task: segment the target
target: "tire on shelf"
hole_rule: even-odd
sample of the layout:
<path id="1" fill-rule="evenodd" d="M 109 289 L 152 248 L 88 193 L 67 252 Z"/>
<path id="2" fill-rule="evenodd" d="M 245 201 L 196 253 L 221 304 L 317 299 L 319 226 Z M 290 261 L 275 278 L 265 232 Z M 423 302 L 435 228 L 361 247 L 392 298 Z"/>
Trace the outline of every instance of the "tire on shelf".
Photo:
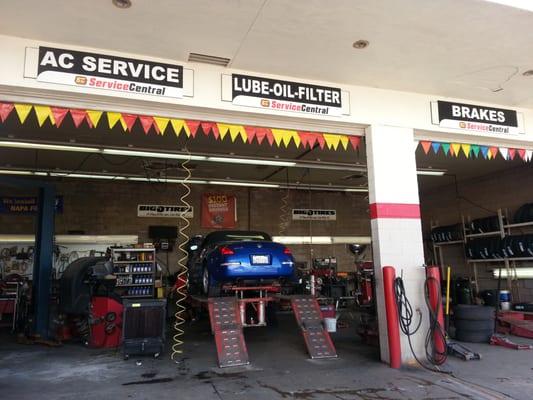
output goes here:
<path id="1" fill-rule="evenodd" d="M 456 319 L 467 320 L 482 320 L 480 321 L 489 320 L 493 320 L 495 317 L 495 309 L 492 307 L 483 306 L 475 305 L 466 305 L 460 304 L 455 306 L 454 311 L 454 315 Z"/>

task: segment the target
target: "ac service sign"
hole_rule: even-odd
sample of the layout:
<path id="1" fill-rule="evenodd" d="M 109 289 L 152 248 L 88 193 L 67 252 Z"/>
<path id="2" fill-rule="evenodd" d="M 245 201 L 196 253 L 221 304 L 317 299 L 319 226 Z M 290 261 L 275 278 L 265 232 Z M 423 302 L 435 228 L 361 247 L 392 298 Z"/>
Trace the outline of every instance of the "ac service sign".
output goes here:
<path id="1" fill-rule="evenodd" d="M 35 77 L 37 81 L 51 83 L 107 90 L 135 95 L 149 95 L 161 97 L 180 98 L 184 97 L 184 66 L 115 56 L 40 46 L 38 49 L 27 48 L 26 52 L 27 58 L 25 72 L 25 77 Z M 33 76 L 27 74 L 31 63 L 37 63 L 37 74 Z"/>
<path id="2" fill-rule="evenodd" d="M 335 87 L 321 86 L 299 82 L 287 81 L 255 76 L 236 74 L 222 76 L 222 100 L 231 102 L 236 105 L 253 107 L 279 111 L 330 116 L 336 116 L 349 115 L 349 93 Z"/>
<path id="3" fill-rule="evenodd" d="M 432 123 L 444 128 L 451 128 L 489 134 L 516 134 L 525 132 L 523 127 L 522 114 L 518 113 L 514 110 L 451 102 L 443 101 L 431 102 Z"/>

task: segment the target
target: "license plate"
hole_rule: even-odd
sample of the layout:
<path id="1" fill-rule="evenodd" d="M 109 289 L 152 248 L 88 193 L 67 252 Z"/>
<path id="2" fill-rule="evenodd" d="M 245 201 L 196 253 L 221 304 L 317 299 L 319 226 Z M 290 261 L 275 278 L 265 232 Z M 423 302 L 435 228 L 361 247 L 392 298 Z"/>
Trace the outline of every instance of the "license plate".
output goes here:
<path id="1" fill-rule="evenodd" d="M 267 255 L 252 255 L 252 264 L 259 265 L 266 265 L 270 264 L 270 257 Z"/>

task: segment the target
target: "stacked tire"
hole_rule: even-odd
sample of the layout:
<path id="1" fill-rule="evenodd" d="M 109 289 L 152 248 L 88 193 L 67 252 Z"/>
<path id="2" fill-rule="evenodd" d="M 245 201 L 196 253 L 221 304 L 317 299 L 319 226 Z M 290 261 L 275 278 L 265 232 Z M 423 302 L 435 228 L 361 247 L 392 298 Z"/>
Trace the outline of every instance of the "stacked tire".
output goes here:
<path id="1" fill-rule="evenodd" d="M 457 305 L 454 310 L 454 324 L 456 329 L 455 334 L 456 340 L 464 342 L 479 343 L 488 343 L 494 332 L 495 320 L 495 309 L 492 307 L 473 305 Z"/>

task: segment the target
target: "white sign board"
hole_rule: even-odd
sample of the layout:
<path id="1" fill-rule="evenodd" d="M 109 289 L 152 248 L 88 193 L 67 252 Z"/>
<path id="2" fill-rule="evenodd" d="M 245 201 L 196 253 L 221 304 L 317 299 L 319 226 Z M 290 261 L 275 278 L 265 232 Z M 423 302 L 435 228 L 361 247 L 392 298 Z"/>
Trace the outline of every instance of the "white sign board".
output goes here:
<path id="1" fill-rule="evenodd" d="M 143 204 L 138 206 L 137 211 L 137 217 L 157 217 L 174 218 L 178 218 L 182 216 L 190 219 L 194 217 L 193 207 L 188 208 L 184 206 L 168 205 L 147 205 Z"/>
<path id="2" fill-rule="evenodd" d="M 307 220 L 328 221 L 336 221 L 336 210 L 328 209 L 292 209 L 292 220 Z"/>

